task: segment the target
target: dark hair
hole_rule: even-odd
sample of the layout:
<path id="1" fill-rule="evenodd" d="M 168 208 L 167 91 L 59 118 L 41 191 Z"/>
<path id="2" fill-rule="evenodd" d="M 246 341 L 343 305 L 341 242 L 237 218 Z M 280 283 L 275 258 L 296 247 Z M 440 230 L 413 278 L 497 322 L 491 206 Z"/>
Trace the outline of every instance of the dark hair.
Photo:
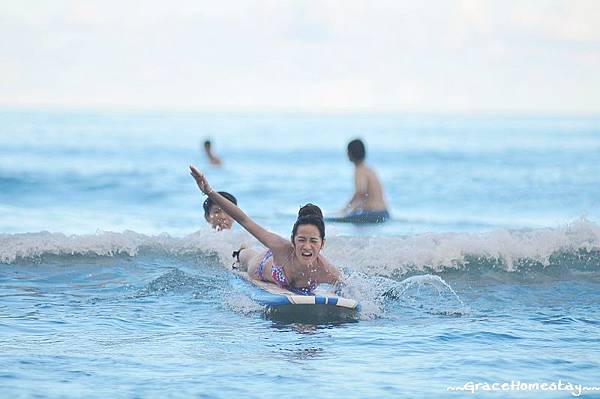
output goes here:
<path id="1" fill-rule="evenodd" d="M 321 209 L 317 206 L 313 204 L 309 203 L 301 207 L 298 213 L 298 217 L 293 227 L 292 234 L 292 242 L 297 232 L 297 230 L 300 225 L 308 224 L 313 225 L 319 229 L 321 239 L 325 239 L 325 227 L 323 219 L 323 215 Z"/>
<path id="2" fill-rule="evenodd" d="M 209 140 L 205 140 L 204 142 L 204 146 L 206 146 L 210 147 L 211 145 L 211 141 Z"/>
<path id="3" fill-rule="evenodd" d="M 361 139 L 354 139 L 348 143 L 347 148 L 348 154 L 351 161 L 364 161 L 366 154 L 365 146 Z"/>
<path id="4" fill-rule="evenodd" d="M 205 216 L 207 219 L 210 212 L 210 208 L 215 204 L 213 200 L 209 197 L 204 201 L 203 205 Z M 220 194 L 228 200 L 236 205 L 237 205 L 237 200 L 232 194 L 222 191 L 217 192 Z"/>

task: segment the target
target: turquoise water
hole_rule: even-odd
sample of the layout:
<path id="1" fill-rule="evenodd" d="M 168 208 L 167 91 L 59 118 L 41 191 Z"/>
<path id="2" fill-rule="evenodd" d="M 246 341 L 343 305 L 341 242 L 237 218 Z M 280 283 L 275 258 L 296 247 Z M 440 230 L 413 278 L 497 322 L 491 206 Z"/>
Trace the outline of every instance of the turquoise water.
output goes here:
<path id="1" fill-rule="evenodd" d="M 470 383 L 567 383 L 589 387 L 598 386 L 600 327 L 600 210 L 600 118 L 584 117 L 373 115 L 161 114 L 14 112 L 0 112 L 0 395 L 4 397 L 274 397 L 282 394 L 321 397 L 469 397 L 470 391 L 450 392 L 447 387 L 471 387 Z M 352 195 L 352 168 L 344 153 L 345 142 L 358 135 L 368 144 L 368 160 L 383 180 L 392 220 L 381 226 L 328 225 L 325 255 L 342 269 L 347 284 L 343 294 L 361 302 L 360 319 L 352 323 L 294 324 L 271 321 L 263 308 L 249 298 L 247 286 L 228 271 L 231 252 L 243 241 L 259 245 L 240 228 L 214 233 L 203 221 L 201 196 L 186 169 L 191 162 L 204 169 L 214 188 L 234 192 L 244 210 L 261 224 L 287 237 L 299 205 L 312 201 L 331 213 Z M 480 386 L 477 396 L 520 397 L 570 397 L 570 391 L 516 390 L 488 394 Z M 201 140 L 210 136 L 225 167 L 208 168 L 200 150 Z M 581 397 L 600 397 L 600 392 L 582 391 Z"/>

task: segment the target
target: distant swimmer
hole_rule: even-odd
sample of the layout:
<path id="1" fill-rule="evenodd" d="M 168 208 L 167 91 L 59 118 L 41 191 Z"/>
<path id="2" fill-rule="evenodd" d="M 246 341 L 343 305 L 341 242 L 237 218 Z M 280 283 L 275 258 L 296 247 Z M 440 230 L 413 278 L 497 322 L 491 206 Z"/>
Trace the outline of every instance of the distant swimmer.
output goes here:
<path id="1" fill-rule="evenodd" d="M 212 153 L 212 145 L 210 140 L 206 140 L 205 142 L 204 140 L 204 147 L 205 153 L 209 162 L 212 165 L 219 166 L 223 163 L 222 162 L 217 156 Z"/>
<path id="2" fill-rule="evenodd" d="M 239 207 L 211 188 L 205 176 L 194 167 L 190 165 L 190 170 L 200 190 L 265 246 L 267 250 L 257 251 L 243 246 L 233 254 L 238 260 L 242 270 L 246 270 L 251 278 L 273 283 L 283 288 L 302 294 L 311 294 L 320 283 L 336 284 L 340 279 L 340 272 L 324 258 L 320 253 L 325 243 L 325 227 L 321 210 L 316 205 L 308 204 L 302 207 L 298 213 L 298 217 L 293 227 L 290 240 L 268 231 L 249 218 Z"/>
<path id="3" fill-rule="evenodd" d="M 220 230 L 231 229 L 234 221 L 226 212 L 209 197 L 203 202 L 204 214 L 205 218 L 208 223 L 211 224 L 212 228 L 216 230 Z M 219 194 L 237 206 L 237 199 L 231 194 L 220 190 Z"/>
<path id="4" fill-rule="evenodd" d="M 349 142 L 347 146 L 347 152 L 349 159 L 355 166 L 355 173 L 354 177 L 355 185 L 355 190 L 351 199 L 342 211 L 342 217 L 333 219 L 335 220 L 356 223 L 377 223 L 386 221 L 389 217 L 384 197 L 382 184 L 374 171 L 364 163 L 366 152 L 364 143 L 360 139 L 356 139 Z"/>

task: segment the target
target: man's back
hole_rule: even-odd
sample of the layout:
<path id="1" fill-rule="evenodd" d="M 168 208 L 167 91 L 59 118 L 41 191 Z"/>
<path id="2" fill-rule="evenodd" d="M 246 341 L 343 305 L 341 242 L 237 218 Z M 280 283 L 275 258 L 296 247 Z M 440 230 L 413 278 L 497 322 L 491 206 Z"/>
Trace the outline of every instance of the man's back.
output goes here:
<path id="1" fill-rule="evenodd" d="M 387 206 L 384 199 L 383 188 L 381 183 L 375 172 L 369 167 L 363 163 L 356 165 L 355 174 L 355 191 L 364 198 L 362 208 L 366 210 L 379 211 L 383 211 L 387 209 Z"/>

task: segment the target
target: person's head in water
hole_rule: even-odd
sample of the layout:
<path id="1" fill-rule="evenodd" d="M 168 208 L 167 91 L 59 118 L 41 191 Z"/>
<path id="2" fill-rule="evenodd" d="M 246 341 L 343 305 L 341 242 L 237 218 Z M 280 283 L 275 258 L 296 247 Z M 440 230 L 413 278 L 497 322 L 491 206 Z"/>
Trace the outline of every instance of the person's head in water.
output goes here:
<path id="1" fill-rule="evenodd" d="M 204 143 L 204 148 L 208 151 L 212 150 L 211 149 L 211 141 L 209 140 L 205 140 Z"/>
<path id="2" fill-rule="evenodd" d="M 297 220 L 293 227 L 291 239 L 295 255 L 300 262 L 305 265 L 310 265 L 316 262 L 318 256 L 325 243 L 325 227 L 321 210 L 318 206 L 309 203 L 300 208 Z"/>
<path id="3" fill-rule="evenodd" d="M 209 224 L 210 223 L 213 228 L 217 230 L 230 229 L 233 223 L 233 219 L 218 205 L 213 202 L 213 201 L 210 197 L 205 200 L 203 204 L 205 218 Z M 231 202 L 237 205 L 237 201 L 235 197 L 229 193 L 222 191 L 218 191 L 221 195 Z"/>
<path id="4" fill-rule="evenodd" d="M 347 147 L 347 151 L 350 161 L 354 163 L 358 163 L 364 161 L 366 154 L 365 146 L 362 140 L 358 139 L 354 139 L 348 143 Z"/>

